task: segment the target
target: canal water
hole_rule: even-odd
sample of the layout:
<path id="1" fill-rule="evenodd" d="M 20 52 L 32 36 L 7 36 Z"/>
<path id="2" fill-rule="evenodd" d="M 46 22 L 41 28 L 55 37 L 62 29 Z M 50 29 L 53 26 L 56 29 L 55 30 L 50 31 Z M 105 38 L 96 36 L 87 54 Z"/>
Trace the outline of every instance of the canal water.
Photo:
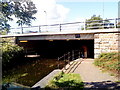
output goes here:
<path id="1" fill-rule="evenodd" d="M 44 59 L 46 58 L 41 59 L 27 58 L 23 64 L 21 66 L 21 64 L 9 70 L 5 71 L 3 69 L 3 82 L 4 84 L 7 83 L 15 82 L 21 84 L 21 85 L 30 86 L 30 87 L 32 86 L 40 80 L 51 72 L 55 69 L 59 69 L 57 68 L 61 69 L 66 65 L 64 64 L 68 64 L 63 60 L 59 61 L 56 59 Z M 13 84 L 12 86 L 14 86 Z"/>

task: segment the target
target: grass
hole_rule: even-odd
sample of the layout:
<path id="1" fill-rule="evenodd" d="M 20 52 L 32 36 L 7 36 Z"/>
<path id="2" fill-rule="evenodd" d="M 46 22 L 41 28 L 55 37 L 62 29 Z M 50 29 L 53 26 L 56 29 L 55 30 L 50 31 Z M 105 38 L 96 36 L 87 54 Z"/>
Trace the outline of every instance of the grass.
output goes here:
<path id="1" fill-rule="evenodd" d="M 74 90 L 72 89 L 77 90 L 83 89 L 83 83 L 81 79 L 79 74 L 75 74 L 71 73 L 67 74 L 63 73 L 61 73 L 59 74 L 52 79 L 46 87 L 46 88 L 53 89 L 63 89 L 61 90 L 65 89 L 69 89 Z"/>
<path id="2" fill-rule="evenodd" d="M 120 71 L 120 62 L 119 61 L 120 57 L 119 59 L 120 55 L 119 53 L 102 53 L 96 60 L 95 58 L 94 64 L 99 67 L 103 69 L 102 70 L 111 72 L 111 75 L 115 74 L 113 75 L 117 76 L 119 71 Z"/>
<path id="3" fill-rule="evenodd" d="M 3 73 L 2 78 L 3 84 L 5 83 L 9 83 L 14 82 L 27 86 L 32 86 L 48 74 L 52 71 L 57 68 L 57 67 L 59 63 L 62 69 L 62 65 L 64 64 L 64 61 L 58 61 L 55 59 L 42 59 L 40 60 L 32 60 L 24 61 L 24 63 L 20 65 L 18 65 L 15 67 L 9 70 L 5 70 L 5 72 L 3 69 Z"/>

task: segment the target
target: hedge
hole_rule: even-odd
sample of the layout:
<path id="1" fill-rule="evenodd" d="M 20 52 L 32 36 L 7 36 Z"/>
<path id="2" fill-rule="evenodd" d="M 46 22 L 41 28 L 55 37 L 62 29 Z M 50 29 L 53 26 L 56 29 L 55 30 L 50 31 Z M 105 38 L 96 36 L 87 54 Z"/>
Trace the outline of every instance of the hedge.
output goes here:
<path id="1" fill-rule="evenodd" d="M 10 43 L 2 43 L 2 49 L 1 47 L 2 51 L 2 66 L 5 68 L 13 65 L 18 62 L 21 57 L 23 57 L 23 48 L 17 45 Z"/>

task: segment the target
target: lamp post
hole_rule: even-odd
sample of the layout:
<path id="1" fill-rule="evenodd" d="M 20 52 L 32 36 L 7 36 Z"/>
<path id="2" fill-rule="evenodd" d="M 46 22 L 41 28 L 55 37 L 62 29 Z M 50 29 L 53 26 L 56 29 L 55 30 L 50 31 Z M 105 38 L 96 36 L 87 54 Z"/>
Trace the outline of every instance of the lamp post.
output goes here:
<path id="1" fill-rule="evenodd" d="M 103 30 L 104 28 L 104 22 L 105 24 L 104 17 L 104 0 L 103 1 Z"/>
<path id="2" fill-rule="evenodd" d="M 48 12 L 44 11 L 46 20 L 45 24 L 46 22 L 46 31 L 47 29 L 47 13 Z M 47 30 L 47 32 L 48 32 L 48 31 Z"/>

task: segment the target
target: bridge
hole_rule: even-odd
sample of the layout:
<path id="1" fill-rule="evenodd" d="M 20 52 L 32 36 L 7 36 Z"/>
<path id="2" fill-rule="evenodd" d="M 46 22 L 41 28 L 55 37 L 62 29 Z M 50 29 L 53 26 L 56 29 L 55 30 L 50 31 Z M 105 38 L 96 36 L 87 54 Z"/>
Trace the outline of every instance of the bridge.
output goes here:
<path id="1" fill-rule="evenodd" d="M 21 34 L 36 33 L 40 33 L 55 32 L 70 32 L 87 30 L 100 29 L 116 28 L 120 27 L 119 18 L 116 18 L 114 19 L 97 20 L 91 21 L 80 22 L 64 23 L 60 24 L 44 25 L 35 26 L 23 27 L 15 28 L 11 28 L 9 34 L 8 32 L 9 36 L 11 33 L 11 35 L 16 34 Z"/>
<path id="2" fill-rule="evenodd" d="M 87 58 L 97 58 L 100 53 L 111 52 L 119 52 L 120 50 L 120 31 L 119 26 L 120 28 L 120 24 L 119 22 L 120 18 L 116 18 L 114 19 L 99 20 L 80 22 L 66 23 L 60 24 L 48 25 L 44 25 L 27 27 L 15 28 L 11 28 L 11 33 L 7 34 L 9 35 L 4 35 L 0 36 L 0 37 L 4 38 L 9 37 L 15 37 L 15 43 L 23 47 L 27 51 L 32 50 L 44 57 L 46 56 L 52 58 L 56 58 L 70 51 L 76 50 L 80 50 L 80 54 Z"/>

